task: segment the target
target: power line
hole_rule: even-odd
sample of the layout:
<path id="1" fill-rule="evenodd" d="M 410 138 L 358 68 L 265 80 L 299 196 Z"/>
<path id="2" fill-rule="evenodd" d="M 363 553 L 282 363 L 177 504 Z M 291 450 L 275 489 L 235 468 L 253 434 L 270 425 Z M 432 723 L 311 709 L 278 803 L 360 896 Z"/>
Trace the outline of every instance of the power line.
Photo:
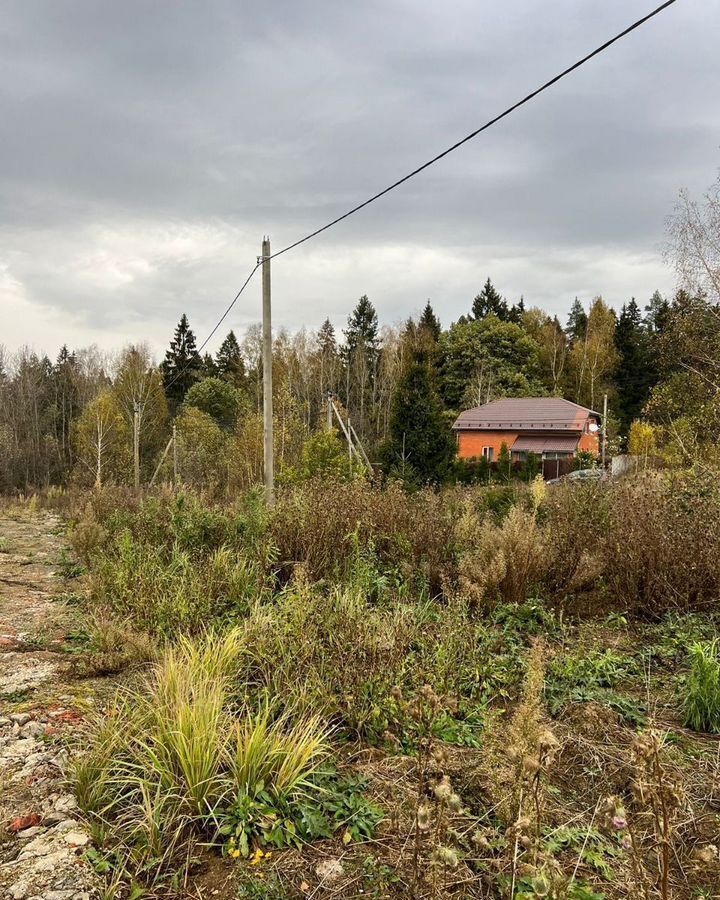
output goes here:
<path id="1" fill-rule="evenodd" d="M 398 180 L 333 220 L 271 255 L 271 260 L 291 250 L 327 230 L 361 210 L 403 184 L 430 167 L 530 101 L 621 39 L 635 30 L 677 1 L 667 0 L 666 1 L 582 58 L 505 110 L 466 136 Z"/>
<path id="2" fill-rule="evenodd" d="M 271 260 L 293 249 L 333 227 L 397 188 L 453 152 L 542 93 L 568 75 L 650 20 L 676 2 L 676 0 L 666 0 L 662 4 L 583 57 L 466 136 L 418 167 L 361 203 L 319 228 L 270 255 Z M 248 277 L 210 333 L 199 348 L 198 353 L 203 350 L 232 309 L 261 264 L 259 259 Z M 166 387 L 170 387 L 188 369 L 187 365 Z"/>
<path id="3" fill-rule="evenodd" d="M 216 332 L 248 285 L 261 264 L 260 259 L 256 264 L 247 277 L 245 281 L 216 324 L 197 350 L 198 356 L 200 355 Z M 189 361 L 164 388 L 166 392 L 183 375 L 187 372 L 191 365 Z"/>

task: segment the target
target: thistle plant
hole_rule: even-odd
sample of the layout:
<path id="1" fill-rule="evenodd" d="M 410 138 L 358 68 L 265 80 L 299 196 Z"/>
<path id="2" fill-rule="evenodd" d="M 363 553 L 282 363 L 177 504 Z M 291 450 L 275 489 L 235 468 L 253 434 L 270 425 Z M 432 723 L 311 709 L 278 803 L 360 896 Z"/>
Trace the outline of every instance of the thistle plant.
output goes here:
<path id="1" fill-rule="evenodd" d="M 445 771 L 448 762 L 445 748 L 434 738 L 434 727 L 442 713 L 458 710 L 455 698 L 438 695 L 431 686 L 426 684 L 407 702 L 399 687 L 394 688 L 392 693 L 397 705 L 398 717 L 396 725 L 412 742 L 415 753 L 415 770 L 416 788 L 413 830 L 413 891 L 416 895 L 420 889 L 422 861 L 428 858 L 432 868 L 432 895 L 437 896 L 439 874 L 441 870 L 446 879 L 448 869 L 455 869 L 459 862 L 458 852 L 448 845 L 450 814 L 462 811 L 462 802 Z M 393 743 L 398 740 L 390 733 L 387 738 Z"/>

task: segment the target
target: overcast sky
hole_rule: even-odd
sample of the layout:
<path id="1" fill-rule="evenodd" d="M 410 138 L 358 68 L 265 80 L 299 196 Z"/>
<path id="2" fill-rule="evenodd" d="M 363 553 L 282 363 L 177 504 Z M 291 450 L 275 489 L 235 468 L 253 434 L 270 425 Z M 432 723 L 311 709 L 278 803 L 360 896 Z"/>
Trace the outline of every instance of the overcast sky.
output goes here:
<path id="1" fill-rule="evenodd" d="M 658 0 L 492 0 L 366 0 L 360 2 L 202 0 L 0 0 L 0 342 L 12 350 L 25 343 L 55 355 L 61 342 L 76 347 L 94 342 L 108 349 L 144 339 L 160 354 L 183 311 L 202 341 L 255 262 L 265 232 L 276 250 L 337 215 L 452 143 L 646 12 Z M 466 311 L 489 274 L 504 296 L 565 316 L 572 300 L 601 294 L 616 308 L 632 295 L 645 302 L 655 288 L 671 292 L 675 278 L 661 260 L 665 221 L 681 186 L 698 193 L 713 181 L 719 164 L 720 0 L 682 0 L 533 102 L 386 198 L 273 263 L 274 325 L 316 328 L 327 315 L 340 328 L 360 294 L 369 294 L 383 322 L 399 322 L 431 300 L 444 325 Z M 260 279 L 255 280 L 227 321 L 239 334 L 260 316 Z"/>

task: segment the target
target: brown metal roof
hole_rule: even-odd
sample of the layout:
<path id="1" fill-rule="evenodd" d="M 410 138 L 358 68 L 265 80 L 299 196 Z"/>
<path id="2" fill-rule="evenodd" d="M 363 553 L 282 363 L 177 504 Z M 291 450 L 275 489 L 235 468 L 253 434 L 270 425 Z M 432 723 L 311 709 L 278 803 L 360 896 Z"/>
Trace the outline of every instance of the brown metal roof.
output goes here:
<path id="1" fill-rule="evenodd" d="M 452 427 L 456 430 L 503 430 L 582 431 L 588 416 L 595 417 L 599 423 L 601 416 L 597 413 L 563 398 L 504 398 L 465 411 L 460 414 Z"/>
<path id="2" fill-rule="evenodd" d="M 538 435 L 520 436 L 516 439 L 511 448 L 512 451 L 520 451 L 531 452 L 539 454 L 546 452 L 566 452 L 571 453 L 575 451 L 579 441 L 580 435 L 576 434 L 574 435 L 552 435 L 542 436 Z"/>

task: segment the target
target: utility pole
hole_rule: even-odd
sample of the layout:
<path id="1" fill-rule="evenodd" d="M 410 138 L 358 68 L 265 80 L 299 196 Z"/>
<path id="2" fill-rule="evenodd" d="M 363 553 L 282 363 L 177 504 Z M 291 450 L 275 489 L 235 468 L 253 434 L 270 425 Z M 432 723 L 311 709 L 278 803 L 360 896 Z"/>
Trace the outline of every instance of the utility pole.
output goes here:
<path id="1" fill-rule="evenodd" d="M 607 393 L 604 394 L 603 409 L 602 436 L 601 453 L 601 461 L 602 469 L 605 470 L 606 458 L 606 447 L 607 425 L 607 419 L 608 397 Z"/>
<path id="2" fill-rule="evenodd" d="M 267 506 L 274 507 L 274 465 L 273 420 L 272 371 L 272 335 L 271 312 L 271 284 L 270 261 L 271 252 L 270 241 L 266 236 L 262 243 L 262 278 L 263 334 L 263 399 L 264 421 L 264 475 Z"/>
<path id="3" fill-rule="evenodd" d="M 134 488 L 139 491 L 140 483 L 140 436 L 139 432 L 140 428 L 140 403 L 135 400 L 133 408 L 133 448 L 134 470 Z"/>
<path id="4" fill-rule="evenodd" d="M 172 438 L 173 460 L 173 483 L 177 485 L 178 475 L 178 464 L 177 441 L 177 429 L 175 424 L 172 425 Z"/>
<path id="5" fill-rule="evenodd" d="M 332 398 L 332 394 L 328 391 L 327 398 L 327 429 L 329 432 L 332 428 L 332 405 L 333 403 Z"/>

